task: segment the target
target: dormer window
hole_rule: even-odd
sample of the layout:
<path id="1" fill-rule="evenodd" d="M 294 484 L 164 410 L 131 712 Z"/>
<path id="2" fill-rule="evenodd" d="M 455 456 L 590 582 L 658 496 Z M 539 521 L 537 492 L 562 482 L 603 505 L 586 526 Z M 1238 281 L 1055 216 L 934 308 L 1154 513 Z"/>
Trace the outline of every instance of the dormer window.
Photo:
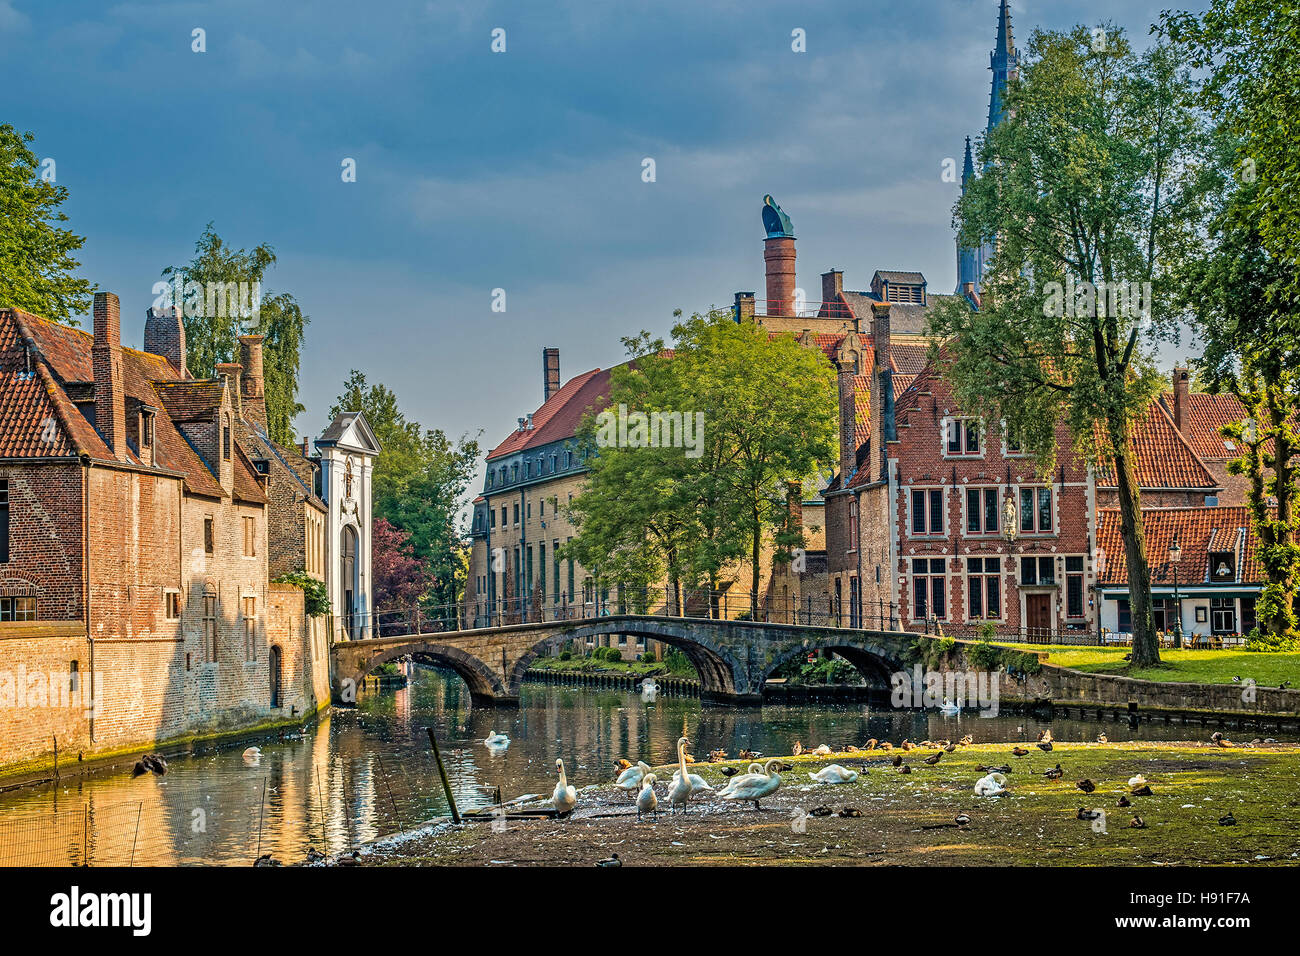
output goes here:
<path id="1" fill-rule="evenodd" d="M 1217 552 L 1210 552 L 1209 568 L 1211 581 L 1218 582 L 1231 582 L 1236 580 L 1236 555 L 1232 552 Z"/>
<path id="2" fill-rule="evenodd" d="M 155 409 L 149 406 L 142 406 L 140 413 L 140 440 L 141 448 L 151 448 L 154 442 Z"/>

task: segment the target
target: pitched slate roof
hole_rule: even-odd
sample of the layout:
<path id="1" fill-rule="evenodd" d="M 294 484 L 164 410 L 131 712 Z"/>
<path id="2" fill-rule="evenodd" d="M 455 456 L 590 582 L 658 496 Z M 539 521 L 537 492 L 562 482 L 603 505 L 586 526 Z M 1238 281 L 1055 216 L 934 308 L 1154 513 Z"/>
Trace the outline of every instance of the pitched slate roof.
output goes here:
<path id="1" fill-rule="evenodd" d="M 917 285 L 927 282 L 921 272 L 879 270 L 874 272 L 873 285 L 876 278 L 888 283 Z"/>
<path id="2" fill-rule="evenodd" d="M 1214 552 L 1236 553 L 1237 583 L 1262 584 L 1265 576 L 1257 554 L 1258 544 L 1247 508 L 1243 506 L 1142 509 L 1147 555 L 1153 582 L 1163 585 L 1173 584 L 1173 576 L 1169 553 L 1176 533 L 1182 555 L 1178 573 L 1180 585 L 1188 586 L 1210 582 L 1209 553 Z M 1120 513 L 1117 508 L 1099 509 L 1098 546 L 1106 555 L 1105 568 L 1098 578 L 1100 586 L 1127 584 L 1126 556 L 1120 529 Z"/>

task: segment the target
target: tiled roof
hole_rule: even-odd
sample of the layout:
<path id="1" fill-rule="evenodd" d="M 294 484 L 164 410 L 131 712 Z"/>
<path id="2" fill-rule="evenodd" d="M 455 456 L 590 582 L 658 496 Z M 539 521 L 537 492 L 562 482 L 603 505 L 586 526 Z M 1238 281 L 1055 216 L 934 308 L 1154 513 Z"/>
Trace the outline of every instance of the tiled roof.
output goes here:
<path id="1" fill-rule="evenodd" d="M 1228 394 L 1213 395 L 1202 393 L 1189 393 L 1183 408 L 1183 434 L 1194 451 L 1202 458 L 1213 460 L 1223 460 L 1237 458 L 1241 452 L 1237 447 L 1229 447 L 1230 439 L 1225 438 L 1219 430 L 1222 426 L 1243 421 L 1250 416 L 1235 396 Z M 1160 400 L 1172 418 L 1174 411 L 1174 395 L 1167 392 Z"/>
<path id="2" fill-rule="evenodd" d="M 531 430 L 516 429 L 487 454 L 489 460 L 530 448 L 573 437 L 585 414 L 603 407 L 608 398 L 610 383 L 610 369 L 595 369 L 573 377 L 533 413 Z"/>
<path id="3" fill-rule="evenodd" d="M 1136 473 L 1140 487 L 1144 489 L 1193 489 L 1210 491 L 1218 487 L 1218 483 L 1175 427 L 1171 418 L 1159 401 L 1152 401 L 1143 417 L 1134 422 L 1130 443 Z M 1097 466 L 1097 484 L 1103 487 L 1116 487 L 1116 480 L 1112 461 L 1102 461 Z M 1103 440 L 1098 432 L 1099 443 Z"/>
<path id="4" fill-rule="evenodd" d="M 1248 509 L 1242 505 L 1160 509 L 1143 509 L 1142 514 L 1147 556 L 1153 582 L 1162 585 L 1172 584 L 1173 576 L 1169 553 L 1176 533 L 1182 555 L 1178 572 L 1180 584 L 1187 586 L 1209 582 L 1209 552 L 1231 552 L 1236 554 L 1237 583 L 1261 584 L 1265 578 L 1257 553 L 1258 543 L 1252 528 Z M 1117 508 L 1099 509 L 1098 548 L 1106 553 L 1105 566 L 1097 581 L 1101 586 L 1127 584 L 1126 556 L 1120 529 L 1120 513 Z"/>
<path id="5" fill-rule="evenodd" d="M 173 421 L 179 424 L 210 420 L 215 408 L 221 401 L 224 384 L 221 380 L 187 380 L 183 381 L 160 381 L 154 383 L 154 390 Z"/>
<path id="6" fill-rule="evenodd" d="M 921 272 L 877 270 L 874 274 L 873 283 L 875 278 L 891 283 L 902 284 L 923 284 L 926 280 Z"/>

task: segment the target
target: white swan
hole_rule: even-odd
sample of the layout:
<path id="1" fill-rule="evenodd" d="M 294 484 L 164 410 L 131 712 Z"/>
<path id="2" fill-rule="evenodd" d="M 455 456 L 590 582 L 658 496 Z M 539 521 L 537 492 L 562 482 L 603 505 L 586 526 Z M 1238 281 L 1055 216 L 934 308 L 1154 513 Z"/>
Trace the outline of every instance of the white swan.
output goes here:
<path id="1" fill-rule="evenodd" d="M 981 778 L 975 784 L 974 791 L 977 796 L 985 796 L 996 797 L 1007 793 L 1005 786 L 1007 778 L 1003 774 L 996 772 L 992 772 Z"/>
<path id="2" fill-rule="evenodd" d="M 694 788 L 691 777 L 686 768 L 685 753 L 689 740 L 683 736 L 677 741 L 677 749 L 679 761 L 679 768 L 673 779 L 667 798 L 671 809 L 675 815 L 678 806 L 685 807 Z"/>
<path id="3" fill-rule="evenodd" d="M 576 789 L 567 783 L 563 760 L 557 758 L 556 763 L 559 779 L 552 796 L 553 805 L 559 815 L 564 816 L 572 812 L 576 804 Z"/>
<path id="4" fill-rule="evenodd" d="M 1134 788 L 1143 786 L 1147 784 L 1146 778 L 1143 775 L 1139 774 L 1130 778 L 1128 782 L 1129 786 Z"/>
<path id="5" fill-rule="evenodd" d="M 483 740 L 483 743 L 490 748 L 497 747 L 508 747 L 511 741 L 507 734 L 499 733 L 494 730 Z"/>
<path id="6" fill-rule="evenodd" d="M 653 788 L 656 777 L 653 773 L 647 773 L 642 779 L 640 792 L 636 799 L 638 822 L 644 813 L 652 813 L 657 821 L 657 797 Z"/>
<path id="7" fill-rule="evenodd" d="M 952 702 L 945 696 L 943 703 L 939 708 L 940 712 L 944 715 L 949 716 L 954 716 L 960 714 L 960 706 Z"/>
<path id="8" fill-rule="evenodd" d="M 643 702 L 648 703 L 654 702 L 660 689 L 654 679 L 649 677 L 644 679 L 641 685 L 641 694 Z"/>
<path id="9" fill-rule="evenodd" d="M 849 770 L 837 764 L 831 764 L 816 773 L 808 773 L 809 778 L 814 782 L 830 784 L 844 784 L 854 782 L 859 775 L 857 771 Z"/>
<path id="10" fill-rule="evenodd" d="M 782 780 L 776 770 L 781 764 L 780 760 L 773 759 L 768 761 L 762 773 L 748 774 L 734 778 L 728 788 L 718 795 L 723 799 L 730 800 L 752 801 L 757 809 L 761 809 L 758 801 L 774 793 L 781 784 Z"/>
<path id="11" fill-rule="evenodd" d="M 651 769 L 645 762 L 639 760 L 637 764 L 622 771 L 615 782 L 615 786 L 631 795 L 639 790 L 644 776 L 650 773 Z"/>
<path id="12" fill-rule="evenodd" d="M 714 788 L 703 778 L 699 775 L 691 772 L 688 776 L 692 786 L 692 792 L 699 791 L 714 791 Z M 680 770 L 675 770 L 672 779 L 674 782 L 680 777 Z"/>
<path id="13" fill-rule="evenodd" d="M 724 794 L 729 791 L 733 784 L 744 779 L 749 776 L 758 775 L 762 776 L 763 766 L 756 762 L 751 762 L 748 766 L 745 774 L 736 775 L 729 779 L 722 789 L 716 794 L 720 797 Z"/>

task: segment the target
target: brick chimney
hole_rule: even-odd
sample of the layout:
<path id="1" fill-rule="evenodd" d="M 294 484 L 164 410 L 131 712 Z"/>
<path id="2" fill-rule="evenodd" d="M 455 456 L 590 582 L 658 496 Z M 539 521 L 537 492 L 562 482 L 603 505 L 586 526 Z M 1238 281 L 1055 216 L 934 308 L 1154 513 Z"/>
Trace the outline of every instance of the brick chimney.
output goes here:
<path id="1" fill-rule="evenodd" d="M 125 394 L 123 364 L 120 339 L 120 306 L 118 297 L 114 293 L 96 292 L 93 299 L 93 342 L 92 351 L 96 428 L 113 455 L 119 459 L 127 457 Z"/>
<path id="2" fill-rule="evenodd" d="M 1173 374 L 1173 407 L 1172 412 L 1175 425 L 1178 430 L 1185 435 L 1187 434 L 1189 407 L 1190 382 L 1189 373 L 1187 367 L 1175 367 Z"/>
<path id="3" fill-rule="evenodd" d="M 822 290 L 822 306 L 819 314 L 826 316 L 847 316 L 847 311 L 841 303 L 841 294 L 843 290 L 843 271 L 833 270 L 821 274 Z"/>
<path id="4" fill-rule="evenodd" d="M 242 417 L 240 381 L 242 366 L 236 362 L 218 363 L 215 370 L 218 377 L 226 384 L 235 418 L 238 419 Z"/>
<path id="5" fill-rule="evenodd" d="M 144 351 L 164 357 L 173 367 L 181 378 L 189 378 L 186 361 L 186 340 L 181 309 L 176 306 L 170 306 L 160 310 L 148 309 L 144 335 Z"/>
<path id="6" fill-rule="evenodd" d="M 872 303 L 872 345 L 874 356 L 870 394 L 871 461 L 865 465 L 869 470 L 871 481 L 881 481 L 886 477 L 887 457 L 886 444 L 897 439 L 896 430 L 890 349 L 891 328 L 890 305 L 886 303 Z"/>
<path id="7" fill-rule="evenodd" d="M 793 299 L 796 280 L 795 275 L 796 254 L 794 237 L 789 236 L 777 236 L 764 239 L 764 253 L 766 276 L 767 315 L 789 316 L 793 314 Z"/>
<path id="8" fill-rule="evenodd" d="M 544 403 L 560 389 L 559 348 L 543 348 L 544 397 Z"/>
<path id="9" fill-rule="evenodd" d="M 851 363 L 845 362 L 839 366 L 837 377 L 840 427 L 839 443 L 840 447 L 840 460 L 841 488 L 846 487 L 856 465 L 857 446 L 856 441 L 856 405 L 854 387 L 855 368 Z"/>
<path id="10" fill-rule="evenodd" d="M 260 427 L 264 432 L 267 428 L 263 360 L 263 345 L 265 337 L 261 335 L 251 334 L 239 337 L 241 371 L 238 383 L 240 391 L 240 405 L 244 420 Z"/>
<path id="11" fill-rule="evenodd" d="M 735 297 L 735 315 L 737 323 L 753 322 L 755 314 L 755 297 L 753 292 L 736 292 Z"/>
<path id="12" fill-rule="evenodd" d="M 787 481 L 787 526 L 789 531 L 802 530 L 803 526 L 802 499 L 802 481 Z"/>

